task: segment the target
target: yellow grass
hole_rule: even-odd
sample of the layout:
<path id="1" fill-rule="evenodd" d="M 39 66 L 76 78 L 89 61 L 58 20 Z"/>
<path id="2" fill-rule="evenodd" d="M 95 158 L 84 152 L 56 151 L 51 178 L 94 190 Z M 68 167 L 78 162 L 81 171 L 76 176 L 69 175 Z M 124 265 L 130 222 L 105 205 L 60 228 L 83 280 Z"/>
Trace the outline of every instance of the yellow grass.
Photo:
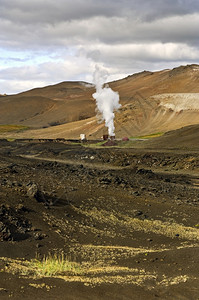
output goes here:
<path id="1" fill-rule="evenodd" d="M 147 139 L 152 138 L 159 137 L 163 135 L 165 133 L 163 132 L 156 132 L 158 133 L 153 133 L 148 135 L 140 136 L 133 137 L 136 138 Z"/>
<path id="2" fill-rule="evenodd" d="M 0 258 L 6 265 L 4 271 L 12 274 L 21 275 L 25 275 L 25 277 L 36 279 L 46 277 L 60 278 L 68 282 L 81 282 L 85 285 L 95 287 L 93 286 L 104 284 L 104 283 L 109 284 L 115 283 L 124 285 L 128 284 L 132 284 L 145 287 L 147 282 L 155 286 L 169 286 L 184 283 L 190 278 L 185 275 L 174 277 L 160 276 L 155 272 L 148 272 L 144 269 L 132 268 L 108 265 L 104 266 L 103 265 L 95 266 L 96 260 L 93 265 L 87 263 L 82 267 L 84 271 L 82 273 L 76 266 L 76 262 L 74 268 L 74 263 L 68 262 L 63 256 L 50 256 L 41 261 L 37 260 L 32 261 L 16 260 L 9 258 Z M 29 284 L 31 286 L 35 288 L 45 288 L 49 291 L 52 287 L 42 283 L 34 282 Z"/>
<path id="3" fill-rule="evenodd" d="M 159 220 L 141 220 L 137 218 L 133 218 L 123 215 L 117 216 L 104 210 L 98 210 L 96 207 L 91 210 L 87 211 L 80 211 L 87 216 L 91 217 L 99 222 L 101 222 L 104 224 L 108 224 L 112 226 L 119 226 L 128 228 L 132 230 L 138 231 L 142 231 L 147 233 L 151 232 L 173 238 L 175 238 L 177 233 L 178 238 L 181 239 L 199 241 L 199 229 L 182 225 L 174 222 L 173 223 L 167 222 L 163 222 Z"/>
<path id="4" fill-rule="evenodd" d="M 84 143 L 86 144 L 82 144 L 82 146 L 92 148 L 101 148 L 102 145 L 108 141 L 103 141 L 105 140 L 95 143 L 89 144 Z"/>
<path id="5" fill-rule="evenodd" d="M 37 257 L 29 261 L 23 260 L 14 260 L 8 259 L 8 263 L 9 262 L 5 268 L 5 271 L 12 272 L 10 273 L 19 274 L 18 273 L 26 276 L 41 277 L 50 277 L 62 275 L 77 275 L 82 273 L 81 268 L 79 263 L 69 261 L 66 256 L 62 253 L 63 254 L 49 254 L 48 256 L 44 256 L 42 260 Z"/>
<path id="6" fill-rule="evenodd" d="M 12 132 L 17 131 L 27 130 L 28 128 L 27 126 L 17 125 L 12 125 L 6 124 L 8 125 L 0 125 L 0 133 Z"/>
<path id="7" fill-rule="evenodd" d="M 63 253 L 61 254 L 50 254 L 41 260 L 37 258 L 33 260 L 30 261 L 30 263 L 29 267 L 34 271 L 35 275 L 44 276 L 51 276 L 60 275 L 64 273 L 70 273 L 77 274 L 81 273 L 81 269 L 79 264 L 78 263 L 69 261 Z"/>

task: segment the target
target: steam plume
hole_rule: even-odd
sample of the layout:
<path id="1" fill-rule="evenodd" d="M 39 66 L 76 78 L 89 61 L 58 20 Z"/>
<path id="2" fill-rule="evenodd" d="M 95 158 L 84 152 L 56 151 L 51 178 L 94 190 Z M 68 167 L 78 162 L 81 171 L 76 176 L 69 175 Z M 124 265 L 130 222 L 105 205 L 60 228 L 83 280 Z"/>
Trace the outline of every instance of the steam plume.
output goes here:
<path id="1" fill-rule="evenodd" d="M 115 130 L 114 123 L 114 118 L 115 116 L 114 111 L 119 109 L 121 105 L 119 103 L 119 96 L 118 92 L 114 92 L 108 85 L 103 86 L 108 76 L 108 74 L 106 70 L 102 68 L 98 68 L 100 67 L 98 66 L 95 67 L 94 78 L 94 83 L 96 87 L 96 92 L 92 95 L 95 100 L 96 100 L 97 110 L 101 113 L 102 117 L 102 122 L 104 119 L 105 123 L 105 126 L 108 127 L 108 132 L 109 136 L 113 136 L 115 135 L 114 130 Z"/>

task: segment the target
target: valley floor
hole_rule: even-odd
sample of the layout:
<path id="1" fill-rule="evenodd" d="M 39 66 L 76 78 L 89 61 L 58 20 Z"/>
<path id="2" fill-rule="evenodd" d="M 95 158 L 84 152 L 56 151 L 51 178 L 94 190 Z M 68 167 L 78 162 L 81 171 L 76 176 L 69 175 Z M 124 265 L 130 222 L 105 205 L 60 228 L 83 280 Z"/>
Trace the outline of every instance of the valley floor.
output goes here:
<path id="1" fill-rule="evenodd" d="M 171 151 L 143 149 L 95 148 L 86 147 L 77 143 L 57 141 L 14 141 L 0 140 L 0 295 L 0 299 L 51 299 L 86 300 L 159 299 L 181 299 L 194 300 L 199 299 L 199 185 L 199 151 L 185 150 Z M 29 266 L 30 261 L 36 258 L 40 259 L 50 253 L 52 255 L 62 253 L 80 266 L 81 272 L 62 272 L 50 276 L 38 275 Z"/>

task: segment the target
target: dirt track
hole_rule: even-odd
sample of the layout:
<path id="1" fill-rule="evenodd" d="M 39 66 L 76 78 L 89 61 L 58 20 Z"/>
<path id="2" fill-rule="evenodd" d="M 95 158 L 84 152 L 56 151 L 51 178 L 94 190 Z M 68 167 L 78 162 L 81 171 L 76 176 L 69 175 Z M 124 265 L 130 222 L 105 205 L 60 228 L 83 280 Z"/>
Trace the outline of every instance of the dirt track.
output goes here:
<path id="1" fill-rule="evenodd" d="M 0 279 L 0 299 L 79 299 L 130 299 L 199 299 L 199 278 L 198 274 L 199 260 L 199 222 L 198 218 L 199 206 L 199 158 L 197 150 L 165 151 L 161 150 L 107 148 L 97 149 L 86 148 L 80 145 L 71 143 L 22 141 L 9 142 L 1 140 L 0 145 L 0 240 L 0 264 L 1 268 Z M 49 252 L 63 252 L 72 259 L 87 267 L 87 272 L 79 276 L 67 274 L 52 277 L 35 278 L 30 275 L 22 275 L 18 266 L 21 259 L 29 260 L 35 257 L 36 253 L 41 257 Z"/>

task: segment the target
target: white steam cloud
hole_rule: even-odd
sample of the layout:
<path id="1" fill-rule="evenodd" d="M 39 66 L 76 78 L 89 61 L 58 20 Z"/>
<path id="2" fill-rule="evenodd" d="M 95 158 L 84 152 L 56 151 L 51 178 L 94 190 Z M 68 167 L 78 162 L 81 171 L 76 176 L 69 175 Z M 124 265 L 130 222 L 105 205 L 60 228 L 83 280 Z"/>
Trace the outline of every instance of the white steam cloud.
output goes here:
<path id="1" fill-rule="evenodd" d="M 119 96 L 118 92 L 114 92 L 106 83 L 105 87 L 104 84 L 106 81 L 108 76 L 108 72 L 104 69 L 98 66 L 95 67 L 94 78 L 94 83 L 96 87 L 96 92 L 92 95 L 95 100 L 96 100 L 97 110 L 101 113 L 102 117 L 102 122 L 104 119 L 105 123 L 105 126 L 108 127 L 108 132 L 109 136 L 114 136 L 115 134 L 114 120 L 115 116 L 114 111 L 119 109 L 121 105 L 119 103 Z"/>

